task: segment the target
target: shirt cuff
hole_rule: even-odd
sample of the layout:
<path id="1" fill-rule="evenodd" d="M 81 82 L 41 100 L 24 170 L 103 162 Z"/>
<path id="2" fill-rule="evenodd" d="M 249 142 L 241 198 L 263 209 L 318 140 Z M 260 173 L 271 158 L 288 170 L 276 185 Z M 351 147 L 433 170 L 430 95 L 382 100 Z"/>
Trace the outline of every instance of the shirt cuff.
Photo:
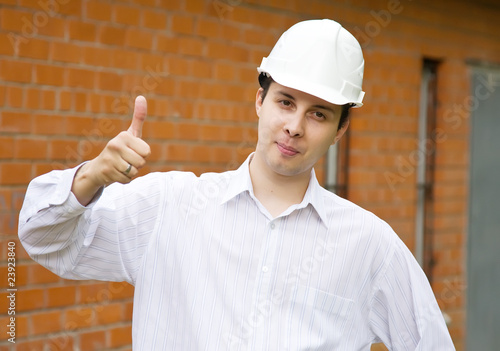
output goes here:
<path id="1" fill-rule="evenodd" d="M 101 196 L 103 192 L 104 186 L 100 188 L 93 198 L 90 203 L 86 206 L 81 205 L 71 190 L 73 183 L 74 178 L 77 172 L 86 162 L 84 162 L 76 167 L 69 169 L 63 173 L 60 179 L 60 185 L 56 187 L 54 195 L 49 199 L 49 206 L 56 206 L 63 205 L 67 211 L 81 209 L 85 209 L 92 208 Z"/>

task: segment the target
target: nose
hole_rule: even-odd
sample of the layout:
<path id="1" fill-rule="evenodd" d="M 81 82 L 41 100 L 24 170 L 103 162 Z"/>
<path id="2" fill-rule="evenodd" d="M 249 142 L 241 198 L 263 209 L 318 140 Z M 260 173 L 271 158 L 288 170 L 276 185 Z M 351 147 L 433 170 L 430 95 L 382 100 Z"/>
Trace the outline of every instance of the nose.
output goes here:
<path id="1" fill-rule="evenodd" d="M 288 134 L 291 137 L 299 137 L 303 136 L 304 132 L 304 118 L 303 114 L 302 114 L 297 111 L 295 113 L 291 113 L 287 115 L 283 127 L 284 132 Z"/>

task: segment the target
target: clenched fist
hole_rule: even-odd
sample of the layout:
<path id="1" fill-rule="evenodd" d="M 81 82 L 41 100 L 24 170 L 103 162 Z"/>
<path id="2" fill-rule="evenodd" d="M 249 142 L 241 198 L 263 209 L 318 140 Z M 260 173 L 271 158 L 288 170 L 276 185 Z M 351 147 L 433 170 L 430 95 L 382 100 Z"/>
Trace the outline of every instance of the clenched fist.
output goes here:
<path id="1" fill-rule="evenodd" d="M 85 206 L 90 202 L 100 188 L 116 182 L 125 184 L 129 182 L 138 174 L 138 170 L 146 165 L 146 158 L 150 155 L 151 151 L 149 145 L 141 139 L 142 133 L 142 129 L 147 113 L 147 104 L 146 99 L 142 96 L 138 96 L 135 101 L 134 111 L 131 124 L 128 130 L 120 133 L 116 137 L 109 141 L 101 153 L 94 159 L 83 165 L 77 172 L 74 179 L 72 187 L 72 191 L 80 203 Z"/>

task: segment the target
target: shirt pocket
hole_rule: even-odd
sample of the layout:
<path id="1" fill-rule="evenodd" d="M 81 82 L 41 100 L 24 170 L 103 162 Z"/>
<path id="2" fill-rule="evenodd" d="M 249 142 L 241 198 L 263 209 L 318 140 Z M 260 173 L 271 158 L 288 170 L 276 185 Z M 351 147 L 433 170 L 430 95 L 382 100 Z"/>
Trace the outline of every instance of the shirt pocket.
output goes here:
<path id="1" fill-rule="evenodd" d="M 354 305 L 354 301 L 313 288 L 299 285 L 291 291 L 286 329 L 283 334 L 285 337 L 284 343 L 285 349 L 297 351 L 302 350 L 336 350 L 341 344 L 348 323 L 351 318 Z"/>

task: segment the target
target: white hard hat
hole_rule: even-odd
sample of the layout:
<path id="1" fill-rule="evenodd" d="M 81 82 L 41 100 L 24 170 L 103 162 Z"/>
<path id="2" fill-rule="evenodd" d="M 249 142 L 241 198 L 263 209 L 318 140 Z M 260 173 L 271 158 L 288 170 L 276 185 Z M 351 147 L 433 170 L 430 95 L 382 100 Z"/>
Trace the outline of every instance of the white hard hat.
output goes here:
<path id="1" fill-rule="evenodd" d="M 274 81 L 280 84 L 313 95 L 336 105 L 353 104 L 353 108 L 362 106 L 363 93 L 362 85 L 364 66 L 364 61 L 361 48 L 355 37 L 335 21 L 327 19 L 321 20 L 309 20 L 297 23 L 283 33 L 274 47 L 268 57 L 264 57 L 261 64 L 257 69 L 259 73 L 264 73 L 271 76 Z"/>

